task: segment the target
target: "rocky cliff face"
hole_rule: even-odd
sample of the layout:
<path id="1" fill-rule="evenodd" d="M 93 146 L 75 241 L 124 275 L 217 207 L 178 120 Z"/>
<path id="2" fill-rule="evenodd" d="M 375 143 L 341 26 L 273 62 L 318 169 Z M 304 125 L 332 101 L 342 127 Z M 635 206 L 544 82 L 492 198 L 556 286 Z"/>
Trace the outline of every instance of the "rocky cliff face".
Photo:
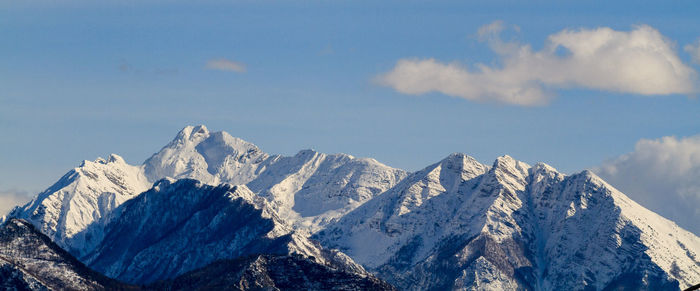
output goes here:
<path id="1" fill-rule="evenodd" d="M 256 255 L 232 260 L 218 261 L 207 266 L 187 273 L 175 279 L 154 284 L 148 287 L 159 290 L 288 290 L 396 290 L 392 286 L 371 275 L 360 275 L 356 273 L 342 271 L 319 264 L 301 256 Z"/>
<path id="2" fill-rule="evenodd" d="M 124 284 L 91 270 L 54 243 L 46 236 L 42 234 L 26 221 L 18 219 L 11 219 L 0 226 L 0 289 L 7 290 L 136 290 L 136 287 Z"/>

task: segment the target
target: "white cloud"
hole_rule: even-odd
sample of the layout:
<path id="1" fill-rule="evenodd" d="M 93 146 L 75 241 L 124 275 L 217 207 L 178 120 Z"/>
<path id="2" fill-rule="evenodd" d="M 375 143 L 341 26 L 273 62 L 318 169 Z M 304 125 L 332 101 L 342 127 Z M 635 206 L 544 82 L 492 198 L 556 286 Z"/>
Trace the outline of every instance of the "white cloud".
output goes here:
<path id="1" fill-rule="evenodd" d="M 10 210 L 16 206 L 25 204 L 32 199 L 29 193 L 25 191 L 13 190 L 0 190 L 0 217 L 6 215 Z"/>
<path id="2" fill-rule="evenodd" d="M 684 49 L 687 53 L 691 55 L 692 58 L 695 63 L 700 64 L 700 39 L 699 39 L 693 44 L 689 44 L 684 47 Z"/>
<path id="3" fill-rule="evenodd" d="M 227 71 L 231 71 L 235 72 L 242 73 L 246 72 L 246 65 L 242 63 L 229 60 L 223 58 L 210 60 L 206 63 L 206 68 L 212 70 Z"/>
<path id="4" fill-rule="evenodd" d="M 685 138 L 665 137 L 653 140 L 643 139 L 637 142 L 634 151 L 611 161 L 605 163 L 594 171 L 611 184 L 639 203 L 665 217 L 674 221 L 684 228 L 700 236 L 700 135 Z"/>
<path id="5" fill-rule="evenodd" d="M 673 43 L 652 27 L 644 25 L 634 27 L 632 31 L 618 31 L 608 28 L 565 30 L 549 36 L 544 48 L 534 52 L 529 45 L 502 41 L 498 35 L 506 27 L 499 21 L 480 28 L 478 34 L 499 57 L 500 66 L 476 65 L 474 70 L 457 63 L 444 63 L 431 58 L 425 59 L 400 59 L 391 71 L 377 77 L 378 82 L 405 94 L 422 94 L 435 91 L 448 95 L 478 101 L 493 101 L 510 104 L 529 106 L 546 104 L 553 97 L 555 89 L 582 88 L 647 95 L 688 94 L 695 92 L 696 72 L 681 61 L 675 52 Z"/>

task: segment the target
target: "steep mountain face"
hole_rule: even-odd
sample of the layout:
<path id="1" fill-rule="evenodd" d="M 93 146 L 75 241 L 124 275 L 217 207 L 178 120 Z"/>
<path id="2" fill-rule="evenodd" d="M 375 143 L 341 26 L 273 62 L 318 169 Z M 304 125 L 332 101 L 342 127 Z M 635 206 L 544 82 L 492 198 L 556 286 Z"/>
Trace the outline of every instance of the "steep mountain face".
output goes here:
<path id="1" fill-rule="evenodd" d="M 364 274 L 364 269 L 340 252 L 324 250 L 304 236 L 294 233 L 291 227 L 279 218 L 266 200 L 256 195 L 244 186 L 233 186 L 225 184 L 216 187 L 207 185 L 195 180 L 186 179 L 175 181 L 165 179 L 157 182 L 153 188 L 126 202 L 112 213 L 117 218 L 105 228 L 106 235 L 102 243 L 83 260 L 92 268 L 109 276 L 126 282 L 142 284 L 172 278 L 183 273 L 206 265 L 214 261 L 261 253 L 268 254 L 298 254 L 333 268 Z"/>
<path id="2" fill-rule="evenodd" d="M 209 132 L 207 127 L 201 126 L 186 126 L 175 139 L 139 166 L 128 165 L 118 155 L 112 155 L 106 160 L 86 161 L 79 167 L 72 170 L 28 204 L 14 209 L 7 217 L 25 218 L 60 245 L 78 257 L 82 257 L 92 250 L 104 237 L 104 227 L 110 222 L 109 213 L 119 205 L 151 187 L 152 183 L 163 178 L 192 178 L 211 185 L 226 183 L 237 185 L 249 184 L 250 189 L 272 201 L 273 208 L 296 228 L 309 232 L 315 232 L 329 222 L 341 216 L 394 185 L 406 175 L 405 171 L 386 166 L 372 159 L 359 159 L 344 154 L 328 155 L 307 150 L 291 157 L 269 156 L 254 145 L 223 132 Z"/>
<path id="3" fill-rule="evenodd" d="M 262 172 L 258 177 L 247 184 L 250 189 L 269 200 L 275 209 L 284 219 L 293 223 L 296 228 L 313 232 L 322 228 L 331 221 L 336 219 L 393 186 L 407 175 L 404 171 L 386 166 L 372 159 L 360 159 L 344 154 L 329 155 L 309 150 L 305 150 L 292 157 L 273 157 L 270 161 L 266 171 Z"/>
<path id="4" fill-rule="evenodd" d="M 540 278 L 537 286 L 546 289 L 570 288 L 577 282 L 582 282 L 597 289 L 625 286 L 632 289 L 643 289 L 656 290 L 686 288 L 700 281 L 700 255 L 694 252 L 700 250 L 700 238 L 682 229 L 672 222 L 642 207 L 589 171 L 566 177 L 556 172 L 553 168 L 540 164 L 530 170 L 530 208 L 529 219 L 537 218 L 537 222 L 530 225 L 540 227 L 529 230 L 536 239 L 530 240 L 531 248 L 539 261 L 540 270 L 534 273 Z"/>
<path id="5" fill-rule="evenodd" d="M 232 260 L 217 261 L 203 268 L 191 271 L 171 280 L 154 284 L 148 287 L 157 290 L 292 290 L 395 290 L 392 286 L 371 275 L 360 275 L 355 273 L 338 270 L 317 263 L 301 256 L 256 255 Z"/>
<path id="6" fill-rule="evenodd" d="M 15 208 L 9 213 L 8 217 L 22 218 L 33 223 L 40 231 L 48 236 L 61 247 L 79 256 L 99 243 L 102 237 L 101 231 L 98 227 L 93 228 L 94 232 L 84 232 L 88 226 L 95 223 L 101 224 L 104 216 L 122 203 L 149 188 L 151 184 L 146 179 L 141 168 L 129 165 L 120 157 L 113 154 L 106 160 L 99 158 L 93 162 L 85 161 L 78 167 L 70 171 L 57 182 L 24 206 Z"/>
<path id="7" fill-rule="evenodd" d="M 400 289 L 418 290 L 469 289 L 508 289 L 569 290 L 616 288 L 662 290 L 689 286 L 700 280 L 700 258 L 695 252 L 700 249 L 700 239 L 669 221 L 641 207 L 588 171 L 567 177 L 543 163 L 533 167 L 506 156 L 500 158 L 489 168 L 464 155 L 456 154 L 413 174 L 385 193 L 357 208 L 315 235 L 325 246 L 338 248 Z"/>
<path id="8" fill-rule="evenodd" d="M 434 199 L 447 197 L 440 195 L 446 193 L 456 193 L 462 191 L 454 188 L 460 186 L 462 180 L 468 180 L 485 172 L 488 168 L 469 157 L 458 154 L 454 154 L 446 159 L 423 170 L 409 176 L 393 188 L 350 213 L 337 222 L 330 225 L 327 229 L 320 232 L 317 236 L 322 241 L 334 247 L 341 247 L 347 250 L 352 257 L 360 263 L 374 269 L 389 259 L 393 251 L 398 251 L 399 246 L 414 239 L 415 233 L 423 233 L 421 240 L 438 240 L 437 234 L 443 230 L 443 220 L 449 219 L 454 213 L 445 212 L 455 201 L 441 201 L 443 205 L 437 205 L 433 208 L 423 210 L 427 207 L 432 207 L 434 203 L 426 203 Z M 385 235 L 379 236 L 374 236 L 377 231 Z M 416 217 L 416 219 L 404 219 L 408 216 Z M 475 214 L 479 209 L 474 209 Z M 372 244 L 366 243 L 372 240 Z"/>
<path id="9" fill-rule="evenodd" d="M 184 128 L 174 140 L 145 162 L 145 172 L 151 181 L 167 177 L 178 178 L 193 178 L 212 185 L 223 183 L 238 185 L 246 184 L 250 189 L 271 201 L 276 211 L 288 221 L 292 221 L 295 227 L 314 232 L 321 228 L 331 220 L 339 217 L 380 193 L 390 188 L 407 175 L 405 171 L 389 167 L 371 159 L 358 159 L 346 154 L 337 154 L 329 155 L 310 150 L 304 150 L 291 157 L 266 154 L 254 145 L 223 132 L 210 133 L 204 126 Z"/>
<path id="10" fill-rule="evenodd" d="M 221 183 L 228 183 L 236 185 L 246 184 L 255 178 L 260 172 L 265 170 L 269 155 L 261 151 L 257 146 L 223 132 L 210 133 L 206 127 L 201 126 L 187 126 L 178 133 L 174 140 L 144 162 L 144 171 L 149 180 L 154 182 L 163 178 L 170 178 L 179 179 L 186 178 L 195 179 L 211 185 L 217 185 Z"/>
<path id="11" fill-rule="evenodd" d="M 220 260 L 168 281 L 163 281 L 147 286 L 128 285 L 107 277 L 88 268 L 37 230 L 28 222 L 18 219 L 11 219 L 0 227 L 0 289 L 5 290 L 217 290 L 221 289 L 248 290 L 252 289 L 283 290 L 394 290 L 392 286 L 361 270 L 337 268 L 338 264 L 320 264 L 314 259 L 300 254 L 286 255 L 259 255 L 244 257 L 233 260 Z"/>
<path id="12" fill-rule="evenodd" d="M 89 269 L 51 241 L 48 237 L 42 234 L 26 221 L 18 219 L 10 219 L 0 227 L 0 289 L 5 290 L 137 290 L 135 286 L 126 285 L 104 276 Z"/>

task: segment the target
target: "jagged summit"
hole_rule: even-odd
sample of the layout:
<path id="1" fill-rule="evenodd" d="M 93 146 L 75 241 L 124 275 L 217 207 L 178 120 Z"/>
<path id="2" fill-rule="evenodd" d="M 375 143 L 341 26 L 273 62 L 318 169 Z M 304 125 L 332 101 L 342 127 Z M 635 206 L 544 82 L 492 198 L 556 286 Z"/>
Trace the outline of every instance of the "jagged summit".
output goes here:
<path id="1" fill-rule="evenodd" d="M 303 149 L 297 152 L 296 156 L 304 156 L 315 155 L 319 153 L 315 150 L 310 148 L 308 149 Z"/>
<path id="2" fill-rule="evenodd" d="M 194 178 L 210 184 L 217 184 L 221 182 L 230 182 L 236 184 L 244 184 L 250 181 L 259 163 L 270 156 L 251 143 L 238 138 L 236 138 L 225 132 L 209 132 L 205 126 L 189 126 L 180 131 L 174 140 L 144 162 L 144 171 L 150 181 L 154 181 L 164 177 L 181 178 Z"/>
<path id="3" fill-rule="evenodd" d="M 151 187 L 153 183 L 164 178 L 176 179 L 191 178 L 213 186 L 223 183 L 235 185 L 247 185 L 257 194 L 269 198 L 275 209 L 296 227 L 312 232 L 394 185 L 406 175 L 405 171 L 392 168 L 370 159 L 358 159 L 346 154 L 329 155 L 310 150 L 303 150 L 291 157 L 267 154 L 251 143 L 224 132 L 212 132 L 202 125 L 185 127 L 169 143 L 139 166 L 128 165 L 119 155 L 110 155 L 107 159 L 99 158 L 94 161 L 85 161 L 27 204 L 12 211 L 8 216 L 27 219 L 61 246 L 81 257 L 91 250 L 103 237 L 103 227 L 113 219 L 106 214 L 133 197 Z"/>
<path id="4" fill-rule="evenodd" d="M 93 162 L 85 161 L 78 167 L 71 170 L 52 186 L 40 193 L 30 202 L 11 211 L 7 216 L 25 219 L 31 222 L 42 232 L 63 248 L 70 251 L 79 256 L 98 243 L 101 238 L 99 230 L 95 233 L 84 232 L 88 226 L 97 223 L 108 223 L 106 214 L 119 205 L 141 192 L 149 188 L 150 184 L 143 174 L 142 167 L 128 165 L 121 157 L 113 154 L 106 160 L 99 158 Z"/>
<path id="5" fill-rule="evenodd" d="M 209 135 L 209 131 L 206 126 L 202 125 L 198 125 L 194 126 L 189 125 L 184 127 L 177 135 L 175 139 L 177 141 L 186 141 L 193 140 L 198 138 L 205 137 Z"/>
<path id="6" fill-rule="evenodd" d="M 113 153 L 109 155 L 107 159 L 105 159 L 101 157 L 96 158 L 94 161 L 84 160 L 83 160 L 79 166 L 79 168 L 85 167 L 88 164 L 95 164 L 93 163 L 105 165 L 109 163 L 113 163 L 126 164 L 125 160 L 120 156 L 116 154 Z"/>
<path id="7" fill-rule="evenodd" d="M 532 166 L 532 171 L 537 172 L 558 172 L 555 168 L 543 162 L 539 162 Z"/>
<path id="8" fill-rule="evenodd" d="M 71 171 L 29 203 L 12 211 L 10 217 L 25 218 L 58 244 L 97 269 L 133 282 L 147 282 L 161 278 L 169 278 L 187 270 L 178 266 L 197 267 L 216 258 L 199 261 L 204 250 L 217 249 L 219 253 L 242 254 L 239 248 L 225 249 L 236 241 L 253 241 L 262 236 L 275 240 L 283 238 L 279 244 L 316 258 L 321 247 L 307 240 L 310 235 L 327 247 L 338 248 L 368 269 L 404 289 L 450 289 L 454 288 L 559 290 L 592 288 L 671 289 L 689 286 L 700 280 L 700 238 L 642 207 L 589 171 L 566 176 L 543 162 L 532 166 L 505 155 L 486 165 L 463 153 L 454 153 L 435 163 L 413 173 L 389 167 L 370 158 L 358 158 L 345 154 L 326 154 L 311 150 L 302 150 L 292 156 L 269 155 L 253 144 L 223 132 L 210 132 L 205 126 L 187 126 L 174 139 L 140 166 L 129 165 L 117 155 L 86 162 Z M 253 237 L 220 236 L 229 240 L 222 245 L 209 245 L 213 240 L 208 231 L 227 234 L 233 224 L 258 234 Z M 140 275 L 141 265 L 174 266 L 146 275 Z M 262 215 L 261 219 L 250 219 L 230 216 L 235 212 Z M 163 261 L 154 254 L 169 253 L 176 261 Z M 129 249 L 121 248 L 131 241 L 148 242 Z M 236 224 L 241 221 L 253 224 L 252 228 Z M 162 234 L 166 235 L 154 241 L 149 239 Z"/>
<path id="9" fill-rule="evenodd" d="M 387 192 L 357 208 L 315 235 L 326 246 L 338 248 L 383 278 L 403 289 L 415 290 L 465 288 L 488 289 L 524 289 L 553 290 L 616 287 L 639 289 L 674 290 L 700 280 L 700 239 L 669 221 L 638 205 L 588 170 L 568 177 L 542 162 L 531 167 L 508 156 L 498 157 L 491 168 L 484 166 L 473 175 L 466 175 L 465 167 L 454 167 L 457 155 L 453 155 L 409 176 Z"/>
<path id="10" fill-rule="evenodd" d="M 125 164 L 126 163 L 124 159 L 120 156 L 116 154 L 110 154 L 107 160 L 108 163 L 121 163 Z"/>

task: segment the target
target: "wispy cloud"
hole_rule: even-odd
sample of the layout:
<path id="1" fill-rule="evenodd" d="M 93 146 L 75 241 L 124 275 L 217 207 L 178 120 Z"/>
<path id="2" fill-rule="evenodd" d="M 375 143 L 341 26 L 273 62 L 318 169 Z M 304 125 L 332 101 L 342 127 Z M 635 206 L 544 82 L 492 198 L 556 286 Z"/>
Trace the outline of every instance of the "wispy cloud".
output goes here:
<path id="1" fill-rule="evenodd" d="M 700 39 L 698 39 L 695 43 L 686 45 L 684 48 L 685 51 L 691 55 L 693 62 L 700 64 Z"/>
<path id="2" fill-rule="evenodd" d="M 0 190 L 0 217 L 5 215 L 16 206 L 24 204 L 31 200 L 31 196 L 28 192 L 19 190 Z"/>
<path id="3" fill-rule="evenodd" d="M 653 140 L 643 139 L 637 142 L 634 151 L 607 162 L 594 170 L 598 175 L 642 205 L 676 222 L 681 226 L 700 236 L 700 135 L 685 138 L 665 137 Z"/>
<path id="4" fill-rule="evenodd" d="M 240 73 L 246 73 L 246 65 L 242 63 L 229 60 L 223 58 L 210 60 L 206 63 L 206 68 L 212 70 L 226 71 L 230 71 Z"/>
<path id="5" fill-rule="evenodd" d="M 530 45 L 500 40 L 500 34 L 506 27 L 502 22 L 498 21 L 482 27 L 478 31 L 479 36 L 498 55 L 500 66 L 476 64 L 474 70 L 458 63 L 446 63 L 430 58 L 411 58 L 399 60 L 391 71 L 377 77 L 376 81 L 380 84 L 391 87 L 404 94 L 420 94 L 435 92 L 476 101 L 497 102 L 524 106 L 543 105 L 548 103 L 557 89 L 581 88 L 646 95 L 689 94 L 696 92 L 697 73 L 681 61 L 675 52 L 673 43 L 652 27 L 645 25 L 636 26 L 631 31 L 618 31 L 605 27 L 593 29 L 564 30 L 549 36 L 547 42 L 542 50 L 534 52 Z"/>

